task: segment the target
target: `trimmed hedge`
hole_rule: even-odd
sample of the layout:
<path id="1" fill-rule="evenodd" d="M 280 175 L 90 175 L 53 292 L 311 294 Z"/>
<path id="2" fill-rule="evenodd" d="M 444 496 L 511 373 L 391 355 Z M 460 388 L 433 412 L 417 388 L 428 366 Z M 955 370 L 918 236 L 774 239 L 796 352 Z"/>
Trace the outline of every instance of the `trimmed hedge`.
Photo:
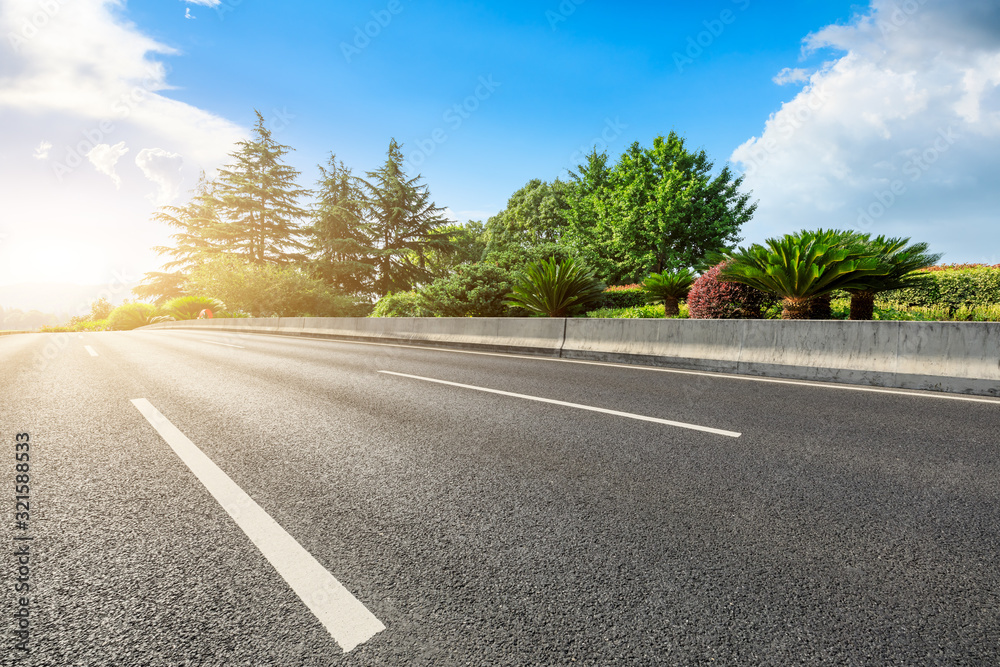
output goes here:
<path id="1" fill-rule="evenodd" d="M 616 286 L 608 287 L 604 292 L 601 304 L 602 308 L 613 309 L 633 308 L 646 305 L 646 299 L 647 295 L 642 285 L 636 284 L 630 285 Z"/>
<path id="2" fill-rule="evenodd" d="M 982 307 L 1000 304 L 1000 267 L 973 265 L 935 267 L 919 272 L 927 277 L 923 286 L 879 293 L 875 300 L 880 304 L 894 303 L 907 306 L 940 307 L 953 311 L 962 308 Z"/>

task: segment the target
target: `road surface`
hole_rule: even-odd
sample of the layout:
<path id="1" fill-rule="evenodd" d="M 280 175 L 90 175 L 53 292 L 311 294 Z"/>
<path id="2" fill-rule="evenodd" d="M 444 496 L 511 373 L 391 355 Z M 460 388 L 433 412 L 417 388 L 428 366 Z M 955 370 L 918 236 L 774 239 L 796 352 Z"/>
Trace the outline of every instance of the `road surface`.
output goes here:
<path id="1" fill-rule="evenodd" d="M 217 332 L 164 331 L 0 337 L 0 433 L 3 438 L 6 551 L 3 573 L 4 665 L 229 665 L 996 664 L 1000 659 L 1000 401 L 461 351 Z M 30 518 L 19 529 L 15 520 L 15 458 L 18 433 L 30 437 Z M 15 633 L 27 614 L 28 644 Z M 19 579 L 28 579 L 30 595 L 14 592 Z M 16 555 L 28 548 L 26 575 Z"/>

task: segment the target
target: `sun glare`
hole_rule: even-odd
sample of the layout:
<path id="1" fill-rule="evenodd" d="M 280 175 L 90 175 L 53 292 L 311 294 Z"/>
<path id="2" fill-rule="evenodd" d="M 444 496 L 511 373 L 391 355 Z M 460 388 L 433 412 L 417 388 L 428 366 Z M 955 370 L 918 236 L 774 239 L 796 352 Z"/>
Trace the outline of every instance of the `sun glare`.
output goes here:
<path id="1" fill-rule="evenodd" d="M 57 241 L 45 244 L 39 243 L 21 244 L 11 247 L 4 268 L 4 282 L 13 283 L 68 283 L 82 285 L 98 285 L 106 282 L 111 278 L 106 256 L 103 251 L 92 246 L 71 244 Z"/>

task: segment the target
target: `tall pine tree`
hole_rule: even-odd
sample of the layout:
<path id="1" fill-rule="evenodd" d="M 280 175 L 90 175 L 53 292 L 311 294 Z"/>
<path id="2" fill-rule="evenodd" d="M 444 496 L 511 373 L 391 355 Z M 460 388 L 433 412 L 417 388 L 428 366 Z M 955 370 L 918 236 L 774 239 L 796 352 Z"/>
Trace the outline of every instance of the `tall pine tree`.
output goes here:
<path id="1" fill-rule="evenodd" d="M 313 209 L 312 222 L 308 229 L 310 263 L 314 273 L 339 292 L 345 294 L 357 294 L 365 291 L 370 287 L 375 269 L 372 240 L 364 218 L 364 196 L 357 178 L 353 176 L 351 170 L 331 155 L 327 167 L 319 166 L 321 177 L 318 183 L 318 201 Z"/>
<path id="2" fill-rule="evenodd" d="M 174 257 L 163 265 L 167 269 L 187 269 L 202 262 L 208 257 L 225 252 L 225 247 L 213 238 L 220 221 L 218 213 L 219 202 L 216 196 L 217 184 L 208 180 L 203 171 L 189 201 L 181 206 L 168 205 L 162 207 L 153 214 L 153 219 L 177 230 L 170 237 L 175 242 L 173 247 L 157 246 L 152 249 L 160 254 Z"/>
<path id="3" fill-rule="evenodd" d="M 216 184 L 206 179 L 203 171 L 189 201 L 179 206 L 171 205 L 163 206 L 153 214 L 153 219 L 175 229 L 170 237 L 174 242 L 174 246 L 157 246 L 153 248 L 157 253 L 171 257 L 162 267 L 167 270 L 145 273 L 142 283 L 132 290 L 139 298 L 151 298 L 158 306 L 172 298 L 184 295 L 185 273 L 209 258 L 225 252 L 225 248 L 214 240 L 215 230 L 219 223 L 218 212 L 218 201 L 215 196 Z"/>
<path id="4" fill-rule="evenodd" d="M 292 149 L 274 141 L 259 111 L 255 111 L 258 119 L 251 139 L 239 142 L 237 150 L 231 154 L 234 163 L 219 171 L 217 195 L 221 222 L 213 231 L 213 242 L 225 245 L 228 251 L 241 255 L 254 264 L 281 264 L 304 259 L 301 251 L 306 247 L 299 239 L 301 232 L 299 221 L 307 215 L 307 211 L 298 205 L 298 199 L 310 193 L 300 187 L 294 182 L 300 173 L 283 162 L 282 158 Z"/>
<path id="5" fill-rule="evenodd" d="M 432 275 L 427 266 L 427 253 L 433 249 L 445 250 L 451 245 L 447 235 L 439 229 L 449 221 L 440 215 L 443 210 L 430 201 L 430 195 L 426 185 L 419 185 L 420 175 L 409 179 L 402 169 L 403 156 L 400 145 L 392 138 L 387 154 L 386 162 L 380 169 L 367 173 L 368 179 L 360 181 L 365 197 L 364 211 L 376 269 L 372 290 L 375 296 L 381 297 L 391 292 L 408 290 L 431 279 Z"/>

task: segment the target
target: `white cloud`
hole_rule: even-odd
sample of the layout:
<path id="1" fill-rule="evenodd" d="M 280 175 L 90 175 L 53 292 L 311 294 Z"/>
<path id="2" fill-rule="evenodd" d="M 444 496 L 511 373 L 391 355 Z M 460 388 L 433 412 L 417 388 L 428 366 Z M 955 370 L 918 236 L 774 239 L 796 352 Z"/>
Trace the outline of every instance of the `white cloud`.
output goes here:
<path id="1" fill-rule="evenodd" d="M 157 193 L 150 198 L 156 205 L 162 205 L 173 201 L 179 194 L 182 181 L 182 174 L 183 158 L 178 154 L 169 152 L 159 148 L 147 148 L 140 151 L 135 158 L 135 162 L 147 178 L 157 185 Z"/>
<path id="2" fill-rule="evenodd" d="M 221 0 L 186 0 L 184 1 L 193 4 L 200 5 L 208 7 L 215 7 L 221 5 Z"/>
<path id="3" fill-rule="evenodd" d="M 185 8 L 185 13 L 184 18 L 187 19 L 196 19 L 196 17 L 195 16 L 191 14 L 191 12 L 190 8 Z"/>
<path id="4" fill-rule="evenodd" d="M 114 145 L 102 144 L 96 145 L 88 152 L 86 156 L 99 172 L 110 177 L 115 184 L 116 188 L 120 188 L 122 183 L 120 177 L 116 172 L 115 167 L 120 157 L 127 153 L 129 149 L 125 146 L 125 142 L 120 142 Z"/>
<path id="5" fill-rule="evenodd" d="M 65 239 L 89 257 L 106 250 L 110 264 L 103 267 L 110 281 L 115 271 L 137 276 L 158 266 L 161 260 L 149 248 L 168 243 L 169 230 L 149 219 L 154 207 L 146 180 L 130 178 L 131 163 L 123 167 L 114 150 L 116 146 L 158 147 L 167 154 L 183 155 L 181 184 L 155 154 L 147 166 L 156 177 L 156 197 L 166 197 L 195 183 L 201 168 L 210 174 L 226 161 L 236 142 L 246 137 L 246 130 L 214 113 L 166 96 L 175 82 L 168 81 L 164 59 L 182 56 L 172 47 L 152 39 L 127 19 L 128 7 L 124 0 L 78 0 L 40 3 L 36 0 L 0 0 L 0 114 L 4 119 L 4 160 L 0 161 L 0 180 L 13 185 L 3 199 L 7 219 L 30 220 L 0 246 L 0 286 L 24 279 L 13 269 L 19 256 L 45 248 L 53 238 Z M 104 179 L 111 177 L 121 188 L 110 198 Z M 38 143 L 40 136 L 50 145 L 46 160 Z"/>
<path id="6" fill-rule="evenodd" d="M 796 83 L 805 83 L 809 78 L 809 73 L 806 69 L 800 68 L 793 69 L 785 67 L 773 79 L 774 83 L 781 85 Z"/>
<path id="7" fill-rule="evenodd" d="M 33 158 L 43 160 L 48 158 L 49 152 L 53 146 L 51 142 L 50 142 L 44 140 L 39 143 L 39 145 L 34 149 Z"/>
<path id="8" fill-rule="evenodd" d="M 766 121 L 762 134 L 739 146 L 730 158 L 747 173 L 746 185 L 761 202 L 755 220 L 743 230 L 749 242 L 807 227 L 857 228 L 927 241 L 949 261 L 987 261 L 1000 264 L 1000 179 L 994 167 L 1000 148 L 1000 6 L 994 0 L 965 0 L 961 3 L 933 0 L 897 5 L 887 0 L 875 0 L 867 12 L 848 24 L 827 27 L 805 38 L 806 50 L 830 49 L 835 57 L 810 77 L 805 88 Z"/>
<path id="9" fill-rule="evenodd" d="M 245 134 L 243 129 L 219 116 L 159 94 L 171 88 L 166 79 L 166 66 L 152 56 L 178 55 L 176 50 L 139 32 L 135 26 L 117 16 L 123 3 L 119 0 L 81 0 L 52 4 L 56 8 L 43 24 L 32 25 L 32 16 L 39 13 L 35 0 L 5 0 L 0 7 L 0 32 L 16 37 L 0 43 L 0 60 L 6 65 L 0 77 L 0 108 L 28 114 L 67 114 L 83 125 L 78 132 L 100 134 L 104 143 L 113 136 L 135 130 L 152 134 L 206 168 L 214 167 Z"/>

